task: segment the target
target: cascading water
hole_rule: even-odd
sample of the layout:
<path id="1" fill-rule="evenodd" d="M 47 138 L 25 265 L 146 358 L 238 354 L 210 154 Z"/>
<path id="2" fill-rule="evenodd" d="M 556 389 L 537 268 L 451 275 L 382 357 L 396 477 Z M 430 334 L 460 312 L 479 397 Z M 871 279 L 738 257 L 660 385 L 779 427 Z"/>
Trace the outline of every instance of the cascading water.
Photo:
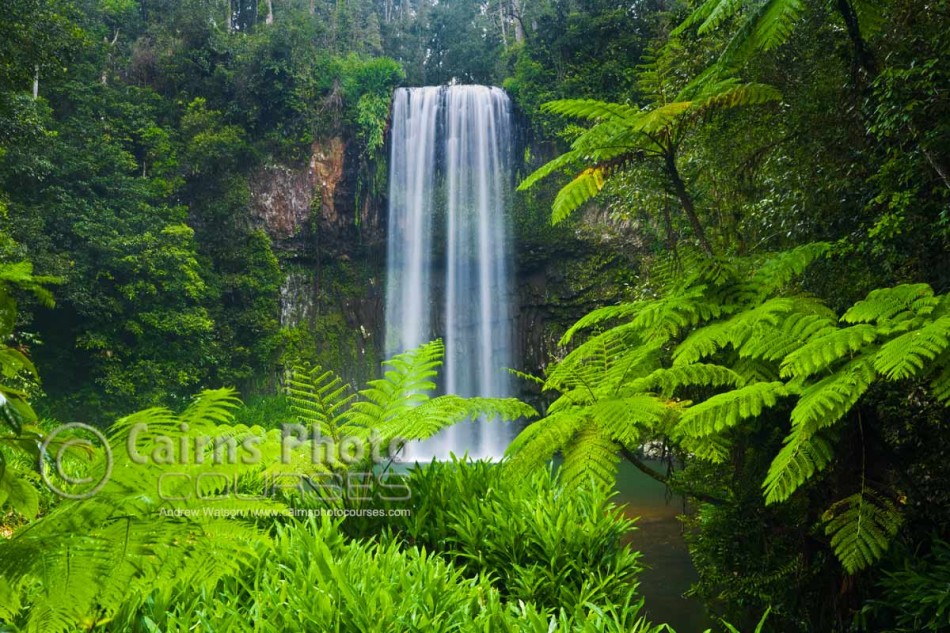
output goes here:
<path id="1" fill-rule="evenodd" d="M 389 356 L 441 336 L 447 345 L 442 385 L 445 392 L 462 396 L 510 396 L 511 337 L 510 238 L 507 203 L 511 182 L 511 111 L 509 97 L 499 88 L 480 86 L 450 86 L 400 89 L 395 92 L 392 114 L 386 320 L 386 351 Z M 478 458 L 500 458 L 512 434 L 500 423 L 478 421 L 457 425 L 408 452 L 408 459 L 445 458 L 451 453 Z"/>

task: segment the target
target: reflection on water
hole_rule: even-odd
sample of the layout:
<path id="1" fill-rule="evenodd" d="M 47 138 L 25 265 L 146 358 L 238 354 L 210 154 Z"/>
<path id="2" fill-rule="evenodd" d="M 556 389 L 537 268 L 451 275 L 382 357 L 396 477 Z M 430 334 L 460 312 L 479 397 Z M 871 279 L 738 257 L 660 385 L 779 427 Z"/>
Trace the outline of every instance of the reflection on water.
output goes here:
<path id="1" fill-rule="evenodd" d="M 645 568 L 640 577 L 640 593 L 645 599 L 647 615 L 651 621 L 667 623 L 679 633 L 700 633 L 712 625 L 700 600 L 695 598 L 686 598 L 682 596 L 698 578 L 689 556 L 682 534 L 682 525 L 676 517 L 684 512 L 683 500 L 677 496 L 667 500 L 665 487 L 638 470 L 630 462 L 623 461 L 620 465 L 616 486 L 618 493 L 614 500 L 625 507 L 625 513 L 632 518 L 638 517 L 636 530 L 630 535 L 629 544 L 642 553 L 641 561 Z M 646 463 L 660 472 L 666 471 L 661 463 Z"/>

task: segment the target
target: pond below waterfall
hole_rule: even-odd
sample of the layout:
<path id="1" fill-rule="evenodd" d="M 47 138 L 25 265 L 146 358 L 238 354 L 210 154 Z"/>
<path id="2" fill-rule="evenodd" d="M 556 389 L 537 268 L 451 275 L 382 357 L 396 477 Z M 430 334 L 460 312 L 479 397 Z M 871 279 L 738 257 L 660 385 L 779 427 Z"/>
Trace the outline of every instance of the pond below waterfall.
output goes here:
<path id="1" fill-rule="evenodd" d="M 614 500 L 625 507 L 626 516 L 637 519 L 637 528 L 629 537 L 630 546 L 642 553 L 641 561 L 645 569 L 640 576 L 640 593 L 645 599 L 647 617 L 653 621 L 667 623 L 679 633 L 700 633 L 713 624 L 699 598 L 688 598 L 683 595 L 698 578 L 682 535 L 683 526 L 677 517 L 685 512 L 682 497 L 668 497 L 664 486 L 640 471 L 627 461 L 621 461 L 616 486 L 618 493 Z M 661 473 L 665 469 L 660 462 L 646 462 Z"/>

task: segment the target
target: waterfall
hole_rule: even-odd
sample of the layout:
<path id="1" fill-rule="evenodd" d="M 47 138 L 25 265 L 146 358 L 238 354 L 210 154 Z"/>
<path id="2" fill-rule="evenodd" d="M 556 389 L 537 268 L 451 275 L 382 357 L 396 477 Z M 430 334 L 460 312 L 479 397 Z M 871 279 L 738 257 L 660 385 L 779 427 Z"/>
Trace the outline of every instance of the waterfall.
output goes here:
<path id="1" fill-rule="evenodd" d="M 389 356 L 441 336 L 447 347 L 441 387 L 445 392 L 465 396 L 508 396 L 512 394 L 506 368 L 512 366 L 511 346 L 510 234 L 507 207 L 511 183 L 511 111 L 509 97 L 499 88 L 480 86 L 452 86 L 397 89 L 392 109 L 386 316 L 386 351 Z M 462 423 L 409 450 L 410 459 L 446 458 L 450 453 L 478 458 L 499 458 L 512 435 L 502 423 L 481 421 Z"/>

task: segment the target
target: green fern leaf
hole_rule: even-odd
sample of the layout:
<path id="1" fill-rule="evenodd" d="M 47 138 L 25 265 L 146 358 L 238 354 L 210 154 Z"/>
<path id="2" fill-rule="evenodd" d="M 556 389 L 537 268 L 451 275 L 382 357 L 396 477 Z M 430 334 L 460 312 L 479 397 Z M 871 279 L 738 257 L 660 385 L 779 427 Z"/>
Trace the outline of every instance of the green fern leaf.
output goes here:
<path id="1" fill-rule="evenodd" d="M 530 424 L 515 438 L 506 451 L 507 468 L 514 477 L 523 477 L 549 462 L 553 456 L 571 442 L 577 432 L 583 427 L 585 420 L 578 412 L 569 410 L 552 414 Z"/>
<path id="2" fill-rule="evenodd" d="M 823 370 L 840 360 L 860 350 L 877 339 L 877 331 L 875 327 L 867 324 L 859 324 L 837 330 L 813 339 L 785 358 L 781 365 L 781 376 L 786 378 L 793 377 L 807 377 Z"/>
<path id="3" fill-rule="evenodd" d="M 915 315 L 924 316 L 930 314 L 939 303 L 939 299 L 935 297 L 932 288 L 927 284 L 907 284 L 888 288 L 872 290 L 865 299 L 856 303 L 841 317 L 842 321 L 849 323 L 879 323 L 893 320 L 902 313 L 909 312 Z"/>
<path id="4" fill-rule="evenodd" d="M 819 429 L 829 427 L 845 416 L 870 386 L 876 377 L 870 357 L 860 356 L 835 373 L 805 388 L 791 415 L 792 424 L 803 429 L 808 433 L 813 433 Z"/>
<path id="5" fill-rule="evenodd" d="M 831 244 L 824 242 L 815 242 L 802 245 L 790 250 L 771 255 L 758 266 L 752 278 L 752 284 L 761 299 L 785 287 L 794 279 L 802 275 L 807 268 L 818 259 L 827 255 L 831 249 Z"/>
<path id="6" fill-rule="evenodd" d="M 321 367 L 317 366 L 310 369 L 296 367 L 287 381 L 285 389 L 293 412 L 302 424 L 315 425 L 326 437 L 337 437 L 346 426 L 346 412 L 348 406 L 356 395 L 348 393 L 350 387 L 331 371 L 324 371 Z"/>
<path id="7" fill-rule="evenodd" d="M 619 460 L 617 445 L 607 437 L 597 423 L 590 423 L 581 428 L 571 442 L 563 448 L 564 461 L 560 473 L 563 483 L 572 488 L 584 487 L 588 482 L 593 481 L 594 485 L 603 489 L 608 489 L 613 485 Z"/>
<path id="8" fill-rule="evenodd" d="M 663 401 L 648 395 L 639 394 L 627 397 L 603 399 L 595 403 L 588 409 L 590 418 L 594 420 L 605 436 L 623 445 L 636 446 L 640 436 L 640 428 L 649 428 L 662 420 L 671 411 Z"/>
<path id="9" fill-rule="evenodd" d="M 527 176 L 516 188 L 520 191 L 525 191 L 533 186 L 538 182 L 552 174 L 573 164 L 580 161 L 584 155 L 581 151 L 575 150 L 566 152 L 548 162 Z"/>
<path id="10" fill-rule="evenodd" d="M 604 185 L 604 172 L 602 168 L 595 167 L 586 169 L 579 174 L 575 179 L 561 189 L 556 196 L 552 206 L 552 224 L 556 225 L 563 221 L 578 208 L 599 193 Z"/>
<path id="11" fill-rule="evenodd" d="M 891 501 L 866 489 L 863 493 L 857 493 L 833 504 L 823 515 L 826 534 L 831 537 L 831 543 L 833 550 L 847 572 L 853 574 L 872 565 L 879 560 L 896 534 L 902 522 L 902 517 Z"/>
<path id="12" fill-rule="evenodd" d="M 682 435 L 697 437 L 709 436 L 735 426 L 744 419 L 760 415 L 763 409 L 774 406 L 780 398 L 790 395 L 790 389 L 782 382 L 771 382 L 767 383 L 754 383 L 710 398 L 685 410 L 677 427 L 677 431 Z"/>
<path id="13" fill-rule="evenodd" d="M 950 346 L 950 316 L 944 316 L 919 329 L 908 332 L 891 340 L 882 346 L 877 354 L 874 364 L 875 368 L 890 380 L 898 380 L 915 376 L 925 368 L 927 361 L 932 361 Z"/>
<path id="14" fill-rule="evenodd" d="M 632 381 L 629 388 L 633 390 L 649 391 L 659 387 L 662 393 L 670 396 L 678 389 L 682 387 L 738 387 L 745 383 L 743 377 L 728 367 L 712 364 L 694 363 L 679 365 L 669 368 L 660 368 L 642 378 Z"/>
<path id="15" fill-rule="evenodd" d="M 763 483 L 766 505 L 785 501 L 804 483 L 827 466 L 833 458 L 833 450 L 830 442 L 818 435 L 811 435 L 804 432 L 801 427 L 794 427 L 792 432 L 786 439 L 783 447 L 773 461 Z"/>
<path id="16" fill-rule="evenodd" d="M 599 308 L 587 314 L 572 325 L 565 333 L 559 341 L 558 344 L 562 346 L 568 345 L 576 333 L 582 330 L 591 328 L 613 320 L 631 318 L 643 307 L 644 302 L 634 302 Z"/>
<path id="17" fill-rule="evenodd" d="M 624 122 L 636 119 L 641 113 L 638 109 L 624 104 L 612 103 L 589 99 L 565 99 L 546 102 L 541 107 L 541 111 L 569 117 L 585 119 L 593 121 L 612 120 L 616 122 Z"/>

